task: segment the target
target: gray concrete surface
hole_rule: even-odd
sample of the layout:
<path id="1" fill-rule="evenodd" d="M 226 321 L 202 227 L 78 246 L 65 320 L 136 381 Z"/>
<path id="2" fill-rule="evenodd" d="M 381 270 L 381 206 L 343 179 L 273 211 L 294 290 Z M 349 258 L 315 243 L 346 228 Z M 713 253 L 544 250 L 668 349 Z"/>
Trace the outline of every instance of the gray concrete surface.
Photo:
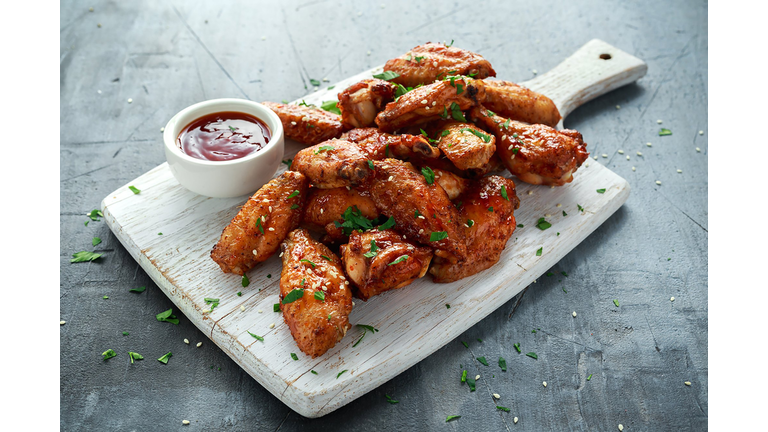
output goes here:
<path id="1" fill-rule="evenodd" d="M 60 41 L 61 183 L 60 293 L 61 319 L 68 323 L 60 328 L 60 424 L 62 430 L 352 430 L 618 430 L 706 430 L 708 413 L 707 3 L 698 1 L 584 2 L 421 2 L 384 0 L 375 2 L 315 2 L 65 1 L 61 4 Z M 381 63 L 422 42 L 446 40 L 486 56 L 502 78 L 521 82 L 550 69 L 592 38 L 599 38 L 647 61 L 650 70 L 644 79 L 583 106 L 566 119 L 566 126 L 582 131 L 592 154 L 632 184 L 628 203 L 538 282 L 431 356 L 379 388 L 323 418 L 311 420 L 297 415 L 253 380 L 182 316 L 179 326 L 155 321 L 155 312 L 173 306 L 113 236 L 103 221 L 85 224 L 86 215 L 108 193 L 163 162 L 160 127 L 179 110 L 195 102 L 218 97 L 238 97 L 256 100 L 293 100 L 312 90 L 309 79 L 338 80 Z M 94 249 L 105 254 L 97 263 L 69 264 L 73 252 Z M 481 375 L 476 393 L 458 382 L 462 368 Z M 472 359 L 505 357 L 510 369 L 505 373 Z M 126 351 L 140 352 L 146 359 L 131 366 Z M 538 354 L 538 361 L 516 352 L 513 343 Z M 102 362 L 101 353 L 111 347 L 119 357 Z M 166 366 L 155 360 L 168 351 L 175 354 Z M 199 350 L 184 346 L 183 339 L 204 343 Z M 660 127 L 672 129 L 673 136 L 658 137 Z M 142 295 L 127 291 L 140 285 L 148 288 Z M 387 404 L 385 393 L 401 402 Z M 94 235 L 104 241 L 92 249 Z M 446 424 L 447 415 L 463 416 Z"/>

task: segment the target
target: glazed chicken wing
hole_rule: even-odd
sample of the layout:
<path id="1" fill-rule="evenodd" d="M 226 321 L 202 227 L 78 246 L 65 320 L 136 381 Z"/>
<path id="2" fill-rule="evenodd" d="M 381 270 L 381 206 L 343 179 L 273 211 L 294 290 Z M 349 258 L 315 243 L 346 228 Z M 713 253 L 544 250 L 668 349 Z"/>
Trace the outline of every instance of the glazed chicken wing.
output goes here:
<path id="1" fill-rule="evenodd" d="M 399 159 L 420 158 L 436 158 L 440 156 L 440 152 L 437 148 L 432 146 L 423 136 L 405 134 L 395 135 L 382 132 L 375 128 L 357 128 L 344 133 L 341 138 L 358 144 L 363 152 L 372 160 L 379 160 L 389 157 L 394 157 Z"/>
<path id="2" fill-rule="evenodd" d="M 312 186 L 322 189 L 328 189 L 349 186 L 356 186 L 372 173 L 368 163 L 368 158 L 363 153 L 358 145 L 347 141 L 334 139 L 303 149 L 296 154 L 289 169 L 301 172 L 308 177 Z"/>
<path id="3" fill-rule="evenodd" d="M 301 211 L 307 192 L 309 180 L 302 173 L 287 170 L 280 176 L 267 183 L 247 201 L 225 229 L 211 253 L 211 257 L 221 268 L 224 272 L 242 275 L 260 262 L 264 261 L 276 252 L 280 244 L 290 231 L 299 226 Z M 297 208 L 291 208 L 295 204 Z"/>
<path id="4" fill-rule="evenodd" d="M 441 130 L 439 136 L 438 147 L 455 166 L 461 170 L 481 168 L 486 165 L 494 154 L 496 149 L 495 138 L 492 134 L 487 133 L 472 124 L 458 122 L 452 121 L 445 124 Z"/>
<path id="5" fill-rule="evenodd" d="M 367 219 L 373 220 L 378 218 L 379 212 L 374 203 L 367 188 L 363 187 L 348 188 L 321 189 L 311 188 L 308 195 L 302 218 L 302 225 L 319 232 L 325 232 L 326 238 L 320 240 L 336 243 L 346 242 L 348 237 L 337 224 L 345 222 L 344 215 L 351 207 L 352 211 Z"/>
<path id="6" fill-rule="evenodd" d="M 386 104 L 394 99 L 395 95 L 395 85 L 386 81 L 378 79 L 367 79 L 354 84 L 337 95 L 339 100 L 337 106 L 341 112 L 341 119 L 342 123 L 346 129 L 367 127 L 375 124 L 375 117 L 382 110 Z"/>
<path id="7" fill-rule="evenodd" d="M 409 87 L 414 87 L 420 84 L 429 84 L 448 75 L 467 75 L 474 74 L 473 76 L 479 79 L 497 76 L 490 63 L 481 56 L 470 51 L 438 43 L 427 43 L 416 47 L 400 57 L 388 61 L 384 67 L 384 71 L 398 72 L 399 76 L 391 81 Z"/>
<path id="8" fill-rule="evenodd" d="M 559 111 L 552 100 L 545 96 L 509 81 L 485 80 L 485 97 L 482 103 L 484 107 L 491 110 L 500 116 L 532 124 L 542 124 L 553 127 L 557 125 L 561 118 Z"/>
<path id="9" fill-rule="evenodd" d="M 519 206 L 519 201 L 516 195 L 514 181 L 502 177 L 493 175 L 472 181 L 472 185 L 456 200 L 461 202 L 459 212 L 466 241 L 468 257 L 466 261 L 452 263 L 437 256 L 430 270 L 435 282 L 452 282 L 470 276 L 488 268 L 498 262 L 500 256 L 516 227 L 514 212 Z"/>
<path id="10" fill-rule="evenodd" d="M 444 80 L 417 88 L 401 96 L 395 101 L 388 104 L 385 109 L 376 118 L 376 123 L 383 132 L 391 132 L 407 126 L 423 123 L 442 118 L 446 119 L 452 117 L 457 120 L 464 121 L 462 112 L 478 104 L 484 97 L 484 85 L 483 81 L 465 77 L 458 77 L 452 76 Z"/>
<path id="11" fill-rule="evenodd" d="M 327 247 L 311 238 L 308 232 L 301 228 L 290 232 L 281 246 L 283 254 L 282 259 L 283 265 L 280 282 L 280 306 L 285 321 L 300 350 L 313 358 L 320 356 L 342 339 L 350 327 L 348 316 L 352 309 L 352 294 L 343 272 L 339 258 Z"/>
<path id="12" fill-rule="evenodd" d="M 436 255 L 451 260 L 462 260 L 466 258 L 466 249 L 457 211 L 442 188 L 426 170 L 429 180 L 409 163 L 393 158 L 375 162 L 375 175 L 371 187 L 371 196 L 382 214 L 393 217 L 396 223 L 394 228 L 409 240 L 415 240 L 434 249 Z"/>
<path id="13" fill-rule="evenodd" d="M 268 102 L 261 102 L 266 106 L 276 113 L 280 119 L 284 129 L 286 137 L 307 145 L 313 145 L 330 139 L 339 137 L 343 131 L 342 121 L 339 115 L 314 107 Z"/>
<path id="14" fill-rule="evenodd" d="M 435 178 L 435 182 L 441 186 L 446 193 L 449 199 L 453 200 L 466 190 L 471 181 L 451 172 L 435 168 L 433 170 Z"/>
<path id="15" fill-rule="evenodd" d="M 362 233 L 355 231 L 350 235 L 349 243 L 341 246 L 341 257 L 343 266 L 353 285 L 357 288 L 356 296 L 364 300 L 368 299 L 385 291 L 402 288 L 418 278 L 423 277 L 427 271 L 434 252 L 428 247 L 417 246 L 403 239 L 401 235 L 393 230 L 385 230 L 381 231 L 374 229 Z"/>
<path id="16" fill-rule="evenodd" d="M 573 130 L 564 130 L 558 131 L 546 125 L 532 125 L 507 119 L 479 106 L 470 111 L 470 118 L 497 137 L 497 153 L 511 173 L 526 183 L 561 186 L 572 181 L 574 173 L 588 157 L 586 146 L 580 133 Z"/>

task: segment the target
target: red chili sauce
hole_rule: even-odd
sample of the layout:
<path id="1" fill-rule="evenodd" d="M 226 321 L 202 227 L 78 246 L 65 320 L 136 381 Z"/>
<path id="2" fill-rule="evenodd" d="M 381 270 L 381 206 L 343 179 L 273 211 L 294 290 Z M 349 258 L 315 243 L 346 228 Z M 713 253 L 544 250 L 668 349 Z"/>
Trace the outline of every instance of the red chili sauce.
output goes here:
<path id="1" fill-rule="evenodd" d="M 206 115 L 197 119 L 182 129 L 177 139 L 177 144 L 183 153 L 199 159 L 214 161 L 225 161 L 242 158 L 265 147 L 271 138 L 271 132 L 264 122 L 251 115 L 238 112 L 219 112 Z"/>

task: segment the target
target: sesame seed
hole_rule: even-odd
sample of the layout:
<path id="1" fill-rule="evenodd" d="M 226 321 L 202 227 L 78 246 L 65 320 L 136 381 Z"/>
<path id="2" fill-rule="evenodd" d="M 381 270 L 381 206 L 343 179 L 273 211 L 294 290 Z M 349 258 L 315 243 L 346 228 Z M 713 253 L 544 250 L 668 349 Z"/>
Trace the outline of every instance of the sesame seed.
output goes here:
<path id="1" fill-rule="evenodd" d="M 390 167 L 387 165 L 382 165 L 381 168 L 383 169 L 387 169 Z"/>
<path id="2" fill-rule="evenodd" d="M 358 16 L 362 16 L 362 12 L 358 12 Z"/>
<path id="3" fill-rule="evenodd" d="M 421 228 L 418 233 L 421 234 L 424 232 L 423 228 L 422 230 Z"/>
<path id="4" fill-rule="evenodd" d="M 371 55 L 371 51 L 369 51 L 371 50 L 367 51 L 367 55 L 370 56 Z"/>
<path id="5" fill-rule="evenodd" d="M 551 217 L 551 214 L 545 214 L 546 219 L 547 218 Z"/>
<path id="6" fill-rule="evenodd" d="M 547 386 L 547 382 L 545 381 L 542 383 L 545 388 Z"/>
<path id="7" fill-rule="evenodd" d="M 630 160 L 630 156 L 628 154 L 626 157 L 627 160 Z"/>
<path id="8" fill-rule="evenodd" d="M 349 281 L 345 281 L 344 284 L 345 285 L 349 285 Z"/>
<path id="9" fill-rule="evenodd" d="M 268 209 L 271 214 L 272 211 L 272 207 L 270 206 L 269 205 Z"/>
<path id="10" fill-rule="evenodd" d="M 89 12 L 93 12 L 94 10 L 93 6 L 92 8 L 91 6 L 89 9 Z"/>
<path id="11" fill-rule="evenodd" d="M 602 156 L 603 158 L 607 158 L 609 156 L 607 154 L 603 153 Z"/>
<path id="12" fill-rule="evenodd" d="M 475 380 L 478 380 L 480 377 L 480 375 L 476 375 Z"/>
<path id="13" fill-rule="evenodd" d="M 578 316 L 577 315 L 577 314 L 574 310 L 572 313 L 573 318 L 574 317 Z"/>
<path id="14" fill-rule="evenodd" d="M 324 291 L 327 291 L 328 287 L 326 286 L 324 286 L 320 288 Z"/>
<path id="15" fill-rule="evenodd" d="M 182 420 L 182 424 L 185 425 L 189 425 L 190 423 L 190 421 L 188 420 Z"/>
<path id="16" fill-rule="evenodd" d="M 699 147 L 696 147 L 696 151 L 699 152 L 701 151 Z"/>
<path id="17" fill-rule="evenodd" d="M 675 301 L 675 297 L 674 296 L 670 298 L 670 301 L 673 302 Z"/>
<path id="18" fill-rule="evenodd" d="M 701 129 L 699 132 L 699 135 L 703 135 L 704 133 L 703 129 L 702 131 Z"/>
<path id="19" fill-rule="evenodd" d="M 240 307 L 240 311 L 244 312 L 245 310 L 245 308 L 242 304 Z"/>
<path id="20" fill-rule="evenodd" d="M 271 329 L 275 327 L 275 323 L 270 323 L 268 327 Z"/>
<path id="21" fill-rule="evenodd" d="M 652 143 L 648 142 L 647 144 L 646 142 L 647 147 L 652 147 Z"/>
<path id="22" fill-rule="evenodd" d="M 583 165 L 585 165 L 585 167 L 589 167 L 589 162 L 587 162 Z"/>
<path id="23" fill-rule="evenodd" d="M 320 214 L 323 214 L 324 210 L 324 209 L 321 208 L 320 210 Z"/>
<path id="24" fill-rule="evenodd" d="M 616 105 L 616 109 L 618 110 L 622 107 L 620 105 Z"/>
<path id="25" fill-rule="evenodd" d="M 533 193 L 532 189 L 531 191 L 530 189 L 527 193 L 529 194 L 527 195 L 532 195 Z"/>
<path id="26" fill-rule="evenodd" d="M 258 254 L 257 250 L 253 249 L 255 250 L 252 251 L 254 255 L 258 256 Z"/>
<path id="27" fill-rule="evenodd" d="M 512 150 L 514 146 L 514 144 L 510 145 L 510 147 L 509 145 L 508 150 Z"/>
<path id="28" fill-rule="evenodd" d="M 129 104 L 133 102 L 133 99 L 132 98 L 128 98 L 127 101 Z"/>
<path id="29" fill-rule="evenodd" d="M 533 69 L 532 72 L 535 76 L 537 74 L 537 70 L 535 69 Z"/>
<path id="30" fill-rule="evenodd" d="M 101 90 L 97 90 L 98 95 L 99 94 L 102 94 L 102 91 Z"/>
<path id="31" fill-rule="evenodd" d="M 97 25 L 98 28 L 101 28 L 102 26 L 99 22 Z"/>
<path id="32" fill-rule="evenodd" d="M 677 173 L 682 173 L 682 170 L 681 169 L 677 169 Z"/>
<path id="33" fill-rule="evenodd" d="M 284 254 L 284 252 L 281 252 L 279 255 L 279 257 L 282 257 Z"/>
<path id="34" fill-rule="evenodd" d="M 198 346 L 198 348 L 202 346 L 203 343 L 202 342 L 198 342 L 196 345 L 197 348 Z"/>
<path id="35" fill-rule="evenodd" d="M 266 222 L 266 219 L 264 215 L 261 216 L 262 223 Z"/>
<path id="36" fill-rule="evenodd" d="M 514 417 L 513 422 L 516 424 L 518 421 L 519 420 L 518 417 Z"/>
<path id="37" fill-rule="evenodd" d="M 687 386 L 691 386 L 691 382 L 689 381 L 687 381 L 683 383 Z"/>
<path id="38" fill-rule="evenodd" d="M 597 160 L 598 160 L 598 156 L 594 156 L 594 159 Z"/>
<path id="39" fill-rule="evenodd" d="M 632 171 L 636 171 L 636 167 L 633 166 L 632 169 Z"/>
<path id="40" fill-rule="evenodd" d="M 425 100 L 422 100 L 421 103 L 425 105 L 429 103 L 428 102 L 425 98 Z"/>
<path id="41" fill-rule="evenodd" d="M 618 150 L 619 155 L 620 154 L 624 154 L 624 151 L 622 150 Z"/>
<path id="42" fill-rule="evenodd" d="M 256 311 L 259 313 L 263 313 L 263 310 L 260 309 Z"/>
<path id="43" fill-rule="evenodd" d="M 429 106 L 425 108 L 425 110 L 429 110 L 431 108 Z"/>
<path id="44" fill-rule="evenodd" d="M 559 203 L 555 206 L 559 208 L 560 207 L 562 207 L 562 204 Z"/>
<path id="45" fill-rule="evenodd" d="M 295 126 L 296 125 L 298 124 L 294 121 L 291 121 L 291 125 Z"/>
<path id="46" fill-rule="evenodd" d="M 354 308 L 355 305 L 355 302 L 353 300 L 352 304 Z"/>
<path id="47" fill-rule="evenodd" d="M 262 36 L 261 38 L 262 40 L 266 40 L 266 36 Z"/>
<path id="48" fill-rule="evenodd" d="M 164 127 L 161 127 L 160 130 L 162 132 L 164 132 Z"/>
<path id="49" fill-rule="evenodd" d="M 658 121 L 657 119 L 657 124 L 662 124 L 662 120 L 660 118 Z"/>
<path id="50" fill-rule="evenodd" d="M 309 121 L 309 117 L 308 116 L 304 116 L 301 120 L 305 122 L 308 122 Z"/>
<path id="51" fill-rule="evenodd" d="M 496 399 L 500 399 L 501 396 L 497 393 L 494 393 L 493 396 Z"/>
<path id="52" fill-rule="evenodd" d="M 637 154 L 637 156 L 642 156 L 642 153 L 638 151 Z"/>
<path id="53" fill-rule="evenodd" d="M 347 191 L 348 190 L 351 190 L 350 186 L 346 186 Z"/>
<path id="54" fill-rule="evenodd" d="M 60 325 L 65 325 L 66 323 L 66 321 L 62 321 L 64 320 L 60 321 Z"/>
<path id="55" fill-rule="evenodd" d="M 419 215 L 420 220 L 421 219 L 425 219 L 426 218 L 422 215 Z"/>
<path id="56" fill-rule="evenodd" d="M 619 431 L 623 431 L 623 426 L 624 425 L 620 424 L 618 426 Z"/>
<path id="57" fill-rule="evenodd" d="M 661 185 L 661 181 L 657 180 L 655 183 L 658 185 Z"/>
<path id="58" fill-rule="evenodd" d="M 553 189 L 556 187 L 553 185 L 551 185 L 550 188 Z"/>
<path id="59" fill-rule="evenodd" d="M 393 180 L 393 176 L 390 176 L 388 179 L 388 181 L 392 181 Z"/>
<path id="60" fill-rule="evenodd" d="M 188 345 L 189 344 L 189 340 L 185 338 L 183 341 L 184 341 L 184 343 Z"/>
<path id="61" fill-rule="evenodd" d="M 438 102 L 434 101 L 432 102 L 432 106 L 436 106 L 436 103 Z"/>

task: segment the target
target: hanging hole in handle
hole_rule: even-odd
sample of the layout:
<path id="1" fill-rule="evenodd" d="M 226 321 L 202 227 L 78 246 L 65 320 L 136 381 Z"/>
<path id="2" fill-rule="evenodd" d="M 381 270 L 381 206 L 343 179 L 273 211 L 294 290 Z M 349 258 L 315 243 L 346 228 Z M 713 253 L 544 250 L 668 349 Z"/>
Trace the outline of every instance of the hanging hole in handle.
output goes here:
<path id="1" fill-rule="evenodd" d="M 607 60 L 609 60 L 613 57 L 609 54 L 605 53 L 599 56 L 600 59 Z"/>

